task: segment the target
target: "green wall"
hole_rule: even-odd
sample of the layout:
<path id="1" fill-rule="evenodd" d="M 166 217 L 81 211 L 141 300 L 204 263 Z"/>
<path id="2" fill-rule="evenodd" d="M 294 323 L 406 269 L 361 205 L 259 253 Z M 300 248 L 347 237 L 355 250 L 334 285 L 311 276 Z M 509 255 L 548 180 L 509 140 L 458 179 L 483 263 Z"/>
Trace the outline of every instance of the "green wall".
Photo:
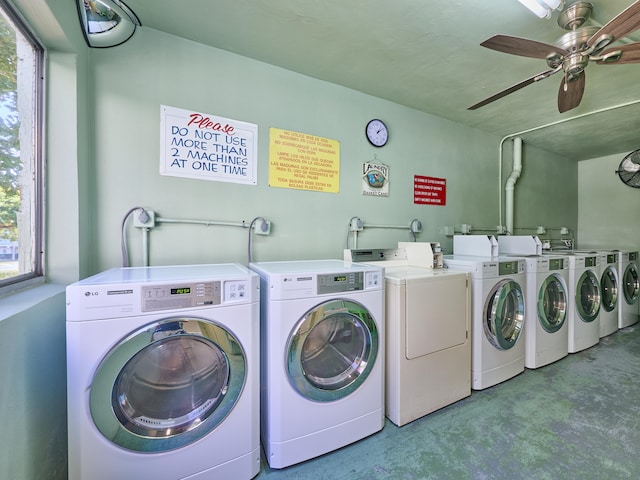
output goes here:
<path id="1" fill-rule="evenodd" d="M 272 235 L 254 237 L 254 261 L 342 257 L 350 217 L 359 216 L 366 224 L 407 225 L 414 217 L 421 220 L 425 229 L 418 240 L 439 241 L 448 249 L 452 240 L 443 235 L 444 226 L 465 224 L 493 228 L 498 224 L 498 138 L 421 112 L 331 84 L 142 27 L 126 45 L 92 52 L 95 145 L 92 154 L 96 170 L 95 251 L 96 271 L 121 265 L 120 224 L 125 213 L 134 205 L 152 209 L 162 217 L 246 222 L 259 215 L 272 221 Z M 160 108 L 162 104 L 258 124 L 258 186 L 168 177 L 159 175 Z M 269 127 L 291 130 L 340 141 L 340 193 L 333 194 L 277 188 L 268 186 Z M 575 227 L 576 164 L 525 146 L 525 168 L 516 192 L 516 218 L 536 225 Z M 226 227 L 171 225 L 163 224 L 150 232 L 150 264 L 170 264 L 236 261 L 246 263 L 247 230 Z M 390 195 L 387 199 L 361 195 L 361 165 L 375 157 L 390 167 Z M 413 205 L 412 186 L 414 174 L 447 178 L 447 206 Z M 409 231 L 368 229 L 359 235 L 359 247 L 392 246 L 399 240 L 410 240 Z M 382 117 L 390 127 L 390 142 L 378 150 L 368 144 L 363 131 L 368 119 Z M 128 234 L 132 265 L 141 265 L 141 232 L 130 226 Z M 511 141 L 504 144 L 508 154 Z"/>
<path id="2" fill-rule="evenodd" d="M 618 176 L 615 172 L 623 158 L 628 152 L 579 162 L 578 167 L 579 181 L 578 200 L 579 247 L 584 248 L 614 248 L 633 251 L 640 250 L 640 190 L 627 186 L 621 182 Z"/>
<path id="3" fill-rule="evenodd" d="M 0 478 L 27 480 L 66 479 L 64 314 L 63 285 L 121 263 L 120 228 L 124 214 L 133 206 L 144 206 L 167 218 L 243 221 L 262 215 L 273 222 L 271 236 L 254 236 L 254 260 L 341 258 L 350 217 L 359 216 L 367 224 L 408 225 L 413 217 L 422 220 L 424 231 L 417 240 L 439 241 L 450 250 L 452 239 L 444 235 L 443 227 L 467 224 L 491 230 L 500 223 L 497 199 L 511 168 L 510 142 L 505 143 L 502 180 L 498 179 L 498 138 L 494 136 L 364 94 L 142 27 L 129 42 L 116 48 L 88 51 L 83 42 L 77 22 L 75 3 L 46 0 L 18 0 L 18 4 L 49 49 L 47 139 L 47 279 L 60 285 L 44 285 L 19 296 L 0 299 L 0 340 L 3 352 L 0 373 L 4 393 L 0 406 L 5 433 L 0 440 Z M 258 186 L 251 186 L 159 176 L 160 108 L 162 104 L 254 123 L 259 126 Z M 523 173 L 515 188 L 515 226 L 565 226 L 576 232 L 578 216 L 578 164 L 524 144 Z M 339 140 L 341 155 L 340 191 L 337 195 L 268 187 L 268 134 L 270 126 Z M 246 261 L 247 230 L 230 227 L 162 225 L 150 232 L 151 264 Z M 360 191 L 361 165 L 375 157 L 390 167 L 390 197 L 382 198 L 364 197 Z M 420 206 L 412 204 L 412 181 L 415 174 L 447 178 L 447 206 Z M 410 238 L 407 231 L 368 229 L 359 236 L 359 247 L 389 246 Z M 392 135 L 388 146 L 374 150 L 364 138 L 364 125 L 375 116 L 387 121 Z M 132 265 L 142 264 L 140 231 L 128 226 Z"/>

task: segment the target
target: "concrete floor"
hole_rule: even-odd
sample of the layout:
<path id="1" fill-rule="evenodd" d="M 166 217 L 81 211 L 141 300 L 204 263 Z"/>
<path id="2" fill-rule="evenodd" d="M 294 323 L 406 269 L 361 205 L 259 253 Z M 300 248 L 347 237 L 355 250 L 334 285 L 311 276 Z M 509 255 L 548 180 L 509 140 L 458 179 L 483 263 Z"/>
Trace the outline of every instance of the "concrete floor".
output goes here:
<path id="1" fill-rule="evenodd" d="M 270 470 L 264 459 L 257 479 L 334 480 L 352 480 L 483 479 L 491 480 L 638 479 L 640 467 L 640 323 L 601 339 L 598 345 L 536 370 L 528 370 L 503 384 L 474 393 L 468 398 L 400 428 L 387 421 L 382 431 L 347 447 L 312 460 L 280 470 Z"/>

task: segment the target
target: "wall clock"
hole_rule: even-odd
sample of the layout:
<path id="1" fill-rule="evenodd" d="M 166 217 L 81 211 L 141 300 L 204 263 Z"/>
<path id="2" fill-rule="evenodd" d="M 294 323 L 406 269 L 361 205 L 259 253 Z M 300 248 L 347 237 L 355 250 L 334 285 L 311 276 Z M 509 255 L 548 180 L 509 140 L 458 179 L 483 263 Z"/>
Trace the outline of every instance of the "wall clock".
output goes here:
<path id="1" fill-rule="evenodd" d="M 373 146 L 377 147 L 381 147 L 385 145 L 388 141 L 389 136 L 387 126 L 382 120 L 378 119 L 371 119 L 367 124 L 365 132 L 368 140 Z"/>
<path id="2" fill-rule="evenodd" d="M 640 150 L 635 150 L 635 151 L 625 156 L 616 171 L 621 181 L 627 185 L 636 188 L 640 188 Z"/>

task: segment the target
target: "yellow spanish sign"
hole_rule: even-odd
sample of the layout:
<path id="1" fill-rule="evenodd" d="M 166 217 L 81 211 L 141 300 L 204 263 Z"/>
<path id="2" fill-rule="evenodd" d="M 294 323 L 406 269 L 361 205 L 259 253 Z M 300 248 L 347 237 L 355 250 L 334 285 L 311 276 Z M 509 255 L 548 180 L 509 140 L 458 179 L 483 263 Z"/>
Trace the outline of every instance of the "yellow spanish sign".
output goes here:
<path id="1" fill-rule="evenodd" d="M 306 134 L 274 128 L 270 128 L 269 169 L 269 185 L 275 187 L 335 193 L 339 192 L 340 162 L 340 145 L 338 141 Z"/>

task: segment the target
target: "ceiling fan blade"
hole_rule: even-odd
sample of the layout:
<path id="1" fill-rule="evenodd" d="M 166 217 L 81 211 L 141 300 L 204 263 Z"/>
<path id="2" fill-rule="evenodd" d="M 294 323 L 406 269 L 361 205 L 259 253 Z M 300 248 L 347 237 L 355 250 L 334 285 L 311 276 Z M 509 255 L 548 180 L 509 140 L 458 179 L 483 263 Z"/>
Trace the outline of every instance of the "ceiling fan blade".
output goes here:
<path id="1" fill-rule="evenodd" d="M 594 35 L 588 39 L 587 44 L 590 47 L 597 43 L 604 36 L 610 36 L 607 43 L 611 43 L 626 36 L 630 33 L 640 28 L 640 0 L 637 0 L 611 20 L 599 30 Z"/>
<path id="2" fill-rule="evenodd" d="M 621 64 L 625 64 L 640 63 L 640 42 L 635 42 L 617 47 L 606 49 L 599 56 L 604 57 L 603 60 L 597 60 L 596 63 L 605 65 L 610 64 L 618 65 Z M 620 54 L 607 58 L 605 57 L 614 52 L 620 52 Z"/>
<path id="3" fill-rule="evenodd" d="M 557 53 L 561 55 L 566 55 L 567 51 L 555 46 L 523 38 L 505 35 L 494 35 L 480 44 L 482 46 L 487 48 L 505 53 L 533 58 L 544 59 L 550 54 Z"/>
<path id="4" fill-rule="evenodd" d="M 559 68 L 545 71 L 531 77 L 495 94 L 467 108 L 469 110 L 474 110 L 493 102 L 531 84 L 544 79 L 555 73 L 561 69 L 561 67 Z"/>
<path id="5" fill-rule="evenodd" d="M 585 88 L 585 74 L 583 70 L 575 79 L 567 81 L 567 75 L 564 76 L 561 83 L 558 95 L 558 109 L 561 114 L 576 107 L 580 104 Z"/>

